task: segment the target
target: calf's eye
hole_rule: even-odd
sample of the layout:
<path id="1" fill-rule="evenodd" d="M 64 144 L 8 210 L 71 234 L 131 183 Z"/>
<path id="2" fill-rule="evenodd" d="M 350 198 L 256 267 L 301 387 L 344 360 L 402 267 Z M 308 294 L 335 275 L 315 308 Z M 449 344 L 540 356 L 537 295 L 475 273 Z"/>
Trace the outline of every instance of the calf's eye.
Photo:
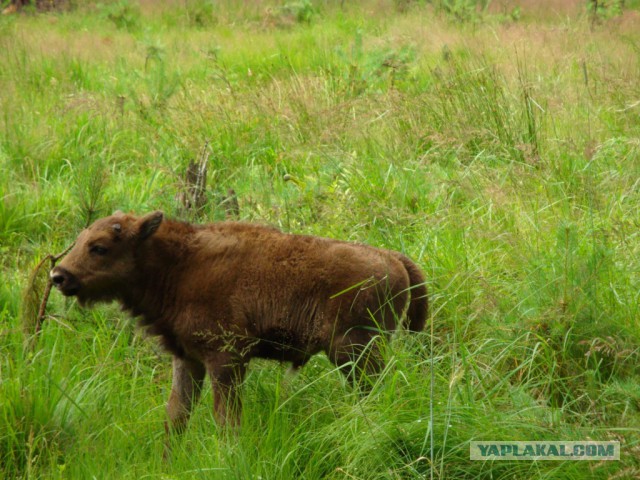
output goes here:
<path id="1" fill-rule="evenodd" d="M 98 245 L 94 245 L 90 247 L 90 253 L 93 254 L 97 255 L 102 256 L 106 255 L 108 251 L 105 247 Z"/>

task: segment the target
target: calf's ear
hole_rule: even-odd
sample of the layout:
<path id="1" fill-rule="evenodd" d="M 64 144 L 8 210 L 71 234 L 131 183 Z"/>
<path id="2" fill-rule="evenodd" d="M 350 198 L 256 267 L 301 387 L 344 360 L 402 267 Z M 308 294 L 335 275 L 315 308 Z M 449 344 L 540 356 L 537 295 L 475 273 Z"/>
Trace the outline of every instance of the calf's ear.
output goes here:
<path id="1" fill-rule="evenodd" d="M 138 220 L 138 234 L 140 239 L 143 240 L 147 238 L 156 232 L 163 220 L 163 216 L 164 216 L 162 211 L 156 211 L 146 215 Z"/>

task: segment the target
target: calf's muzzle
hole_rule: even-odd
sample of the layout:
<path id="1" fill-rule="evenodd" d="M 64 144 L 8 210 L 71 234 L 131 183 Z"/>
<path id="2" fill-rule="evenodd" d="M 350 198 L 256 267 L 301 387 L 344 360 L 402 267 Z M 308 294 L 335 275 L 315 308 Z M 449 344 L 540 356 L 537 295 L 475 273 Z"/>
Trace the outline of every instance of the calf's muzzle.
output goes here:
<path id="1" fill-rule="evenodd" d="M 67 270 L 59 266 L 56 266 L 50 272 L 50 278 L 53 284 L 57 288 L 66 296 L 70 296 L 76 294 L 80 287 L 76 277 Z"/>

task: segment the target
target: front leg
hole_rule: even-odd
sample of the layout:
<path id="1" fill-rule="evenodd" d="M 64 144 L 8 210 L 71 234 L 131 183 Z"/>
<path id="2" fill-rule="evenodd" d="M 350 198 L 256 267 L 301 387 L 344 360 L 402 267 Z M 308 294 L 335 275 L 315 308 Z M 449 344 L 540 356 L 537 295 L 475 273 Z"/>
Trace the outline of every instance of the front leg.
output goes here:
<path id="1" fill-rule="evenodd" d="M 219 426 L 223 426 L 228 423 L 236 426 L 239 422 L 239 418 L 241 407 L 241 400 L 238 391 L 239 386 L 242 382 L 246 369 L 246 362 L 239 356 L 225 352 L 221 352 L 214 355 L 206 361 L 206 365 L 207 371 L 212 381 L 212 385 L 214 408 L 214 417 Z"/>
<path id="2" fill-rule="evenodd" d="M 166 424 L 166 430 L 178 433 L 182 433 L 185 429 L 193 407 L 198 400 L 202 387 L 203 381 L 205 374 L 205 368 L 203 364 L 195 360 L 189 360 L 173 356 L 173 380 L 171 393 L 167 405 L 167 413 L 170 420 Z"/>

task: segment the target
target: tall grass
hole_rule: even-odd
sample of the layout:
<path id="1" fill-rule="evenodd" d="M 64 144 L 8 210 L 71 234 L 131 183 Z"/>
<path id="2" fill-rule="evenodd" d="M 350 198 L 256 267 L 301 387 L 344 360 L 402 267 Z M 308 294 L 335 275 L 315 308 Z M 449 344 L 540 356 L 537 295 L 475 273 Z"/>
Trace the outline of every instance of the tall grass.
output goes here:
<path id="1" fill-rule="evenodd" d="M 208 2 L 80 4 L 67 12 L 0 17 L 0 264 L 4 281 L 0 285 L 0 473 L 7 478 L 361 478 L 634 478 L 640 474 L 639 304 L 640 120 L 638 109 L 640 64 L 638 11 L 594 22 L 585 9 L 562 16 L 523 11 L 521 18 L 467 10 L 475 18 L 463 22 L 430 2 L 360 2 Z M 87 310 L 53 295 L 35 350 L 24 350 L 20 318 L 22 290 L 37 259 L 63 250 L 87 223 L 116 209 L 142 212 L 157 208 L 178 216 L 184 172 L 208 141 L 210 194 L 202 216 L 213 221 L 225 218 L 224 198 L 229 187 L 238 193 L 241 220 L 273 224 L 285 230 L 364 242 L 405 252 L 422 266 L 428 277 L 434 335 L 400 333 L 384 348 L 387 367 L 367 397 L 355 392 L 323 356 L 317 356 L 294 377 L 273 362 L 254 362 L 243 387 L 242 428 L 233 432 L 214 425 L 209 392 L 205 392 L 185 435 L 173 441 L 172 462 L 162 462 L 164 406 L 170 387 L 170 360 L 113 305 Z M 621 462 L 470 462 L 469 442 L 476 440 L 588 440 L 620 440 Z"/>

